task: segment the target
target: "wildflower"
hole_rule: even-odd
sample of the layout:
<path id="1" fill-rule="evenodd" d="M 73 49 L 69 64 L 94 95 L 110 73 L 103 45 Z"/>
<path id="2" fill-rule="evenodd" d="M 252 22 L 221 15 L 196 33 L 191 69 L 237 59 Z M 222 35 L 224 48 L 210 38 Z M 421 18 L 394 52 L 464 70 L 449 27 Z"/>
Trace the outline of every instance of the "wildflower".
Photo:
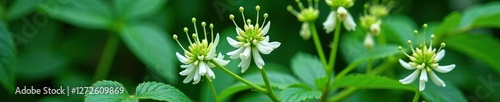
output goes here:
<path id="1" fill-rule="evenodd" d="M 420 47 L 413 48 L 411 40 L 408 40 L 408 44 L 411 48 L 412 52 L 411 56 L 405 52 L 403 50 L 401 46 L 399 46 L 399 50 L 403 52 L 410 60 L 410 62 L 406 62 L 400 59 L 399 58 L 399 62 L 403 67 L 404 68 L 410 70 L 416 70 L 411 74 L 404 79 L 398 80 L 403 84 L 409 84 L 413 82 L 417 77 L 420 73 L 419 80 L 419 90 L 422 91 L 425 89 L 425 84 L 428 80 L 427 76 L 429 75 L 434 84 L 438 86 L 445 87 L 446 85 L 443 80 L 442 80 L 433 72 L 436 71 L 442 73 L 447 73 L 454 69 L 455 68 L 455 64 L 440 66 L 439 65 L 438 61 L 439 61 L 443 58 L 445 54 L 445 50 L 441 48 L 445 48 L 445 43 L 443 42 L 440 47 L 436 52 L 436 48 L 432 48 L 432 39 L 434 39 L 434 35 L 431 35 L 431 41 L 429 45 L 430 46 L 422 45 L 418 46 Z M 427 28 L 427 24 L 425 24 L 423 29 Z M 418 31 L 415 30 L 414 33 L 418 35 Z M 425 32 L 424 35 L 425 37 Z M 425 38 L 424 41 L 425 43 Z"/>
<path id="2" fill-rule="evenodd" d="M 354 5 L 354 1 L 352 0 L 325 0 L 328 5 L 335 9 L 336 7 L 336 10 L 332 10 L 329 14 L 326 21 L 323 24 L 324 28 L 328 34 L 329 33 L 331 32 L 335 29 L 335 25 L 337 21 L 341 21 L 344 25 L 345 29 L 349 31 L 354 31 L 356 27 L 356 23 L 355 23 L 353 18 L 349 12 L 345 9 L 351 7 Z"/>
<path id="3" fill-rule="evenodd" d="M 308 0 L 308 4 L 309 4 L 307 8 L 304 8 L 303 4 L 299 1 L 301 0 L 296 0 L 297 3 L 300 10 L 300 13 L 293 9 L 294 8 L 290 5 L 288 5 L 287 10 L 297 17 L 299 21 L 303 22 L 302 27 L 301 25 L 300 35 L 304 40 L 308 40 L 310 38 L 311 34 L 310 28 L 309 27 L 309 23 L 314 23 L 314 22 L 318 17 L 319 14 L 318 5 L 319 0 L 314 0 L 315 4 L 312 3 L 312 0 Z"/>
<path id="4" fill-rule="evenodd" d="M 176 56 L 181 63 L 184 64 L 179 67 L 185 69 L 178 74 L 183 76 L 187 76 L 183 81 L 183 83 L 190 83 L 193 79 L 193 84 L 199 83 L 202 77 L 202 76 L 206 76 L 209 80 L 215 79 L 215 75 L 211 68 L 216 67 L 211 61 L 212 60 L 223 66 L 227 65 L 230 62 L 227 60 L 223 60 L 224 57 L 220 52 L 217 56 L 216 51 L 216 47 L 219 41 L 219 36 L 218 32 L 214 40 L 213 31 L 214 25 L 210 23 L 211 35 L 211 41 L 213 42 L 208 42 L 207 35 L 206 27 L 206 23 L 202 21 L 201 26 L 203 27 L 204 33 L 205 38 L 200 40 L 199 38 L 199 34 L 196 27 L 196 19 L 192 17 L 192 22 L 194 26 L 195 31 L 192 35 L 193 41 L 189 38 L 188 31 L 187 27 L 184 28 L 184 33 L 185 31 L 187 37 L 190 44 L 186 50 L 178 40 L 178 36 L 175 34 L 173 35 L 173 39 L 176 40 L 179 45 L 184 51 L 184 55 L 182 55 L 178 52 L 176 52 Z"/>
<path id="5" fill-rule="evenodd" d="M 258 14 L 259 15 L 260 6 L 256 5 L 257 16 L 255 25 L 251 23 L 250 18 L 245 21 L 244 12 L 243 14 L 244 8 L 240 7 L 239 9 L 242 15 L 243 20 L 244 24 L 242 29 L 236 23 L 234 19 L 234 15 L 230 14 L 230 18 L 236 26 L 236 32 L 238 36 L 236 36 L 237 39 L 235 40 L 227 36 L 227 40 L 230 45 L 238 49 L 227 53 L 231 59 L 235 59 L 240 58 L 241 62 L 237 66 L 242 68 L 241 71 L 243 73 L 247 70 L 250 64 L 252 58 L 253 56 L 254 61 L 258 68 L 262 69 L 262 67 L 266 64 L 259 53 L 266 54 L 270 54 L 274 49 L 278 48 L 281 44 L 280 42 L 269 42 L 269 36 L 266 36 L 269 30 L 271 22 L 265 23 L 268 16 L 267 12 L 263 15 L 264 19 L 262 26 L 258 24 L 259 20 Z"/>

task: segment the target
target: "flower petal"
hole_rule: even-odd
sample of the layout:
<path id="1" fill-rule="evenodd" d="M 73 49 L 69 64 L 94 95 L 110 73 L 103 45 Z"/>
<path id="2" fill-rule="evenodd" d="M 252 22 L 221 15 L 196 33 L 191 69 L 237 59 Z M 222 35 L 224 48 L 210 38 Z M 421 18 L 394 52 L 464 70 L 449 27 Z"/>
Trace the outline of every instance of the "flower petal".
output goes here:
<path id="1" fill-rule="evenodd" d="M 237 27 L 235 28 L 238 36 L 240 36 L 240 31 L 243 31 L 241 28 Z"/>
<path id="2" fill-rule="evenodd" d="M 411 67 L 411 65 L 410 64 L 406 62 L 401 59 L 399 59 L 399 62 L 403 68 L 410 70 L 412 70 L 417 69 L 415 67 Z"/>
<path id="3" fill-rule="evenodd" d="M 257 48 L 259 52 L 261 52 L 263 54 L 269 54 L 274 50 L 270 47 L 264 45 L 266 44 L 262 43 L 260 43 L 256 45 Z"/>
<path id="4" fill-rule="evenodd" d="M 438 68 L 435 68 L 433 69 L 441 73 L 447 73 L 454 69 L 455 68 L 455 64 L 450 64 L 452 65 L 440 66 L 436 67 Z"/>
<path id="5" fill-rule="evenodd" d="M 303 39 L 303 40 L 307 40 L 310 39 L 311 34 L 310 29 L 308 25 L 308 23 L 303 23 L 301 27 L 301 29 L 299 33 L 300 35 Z"/>
<path id="6" fill-rule="evenodd" d="M 421 69 L 420 80 L 421 81 L 427 82 L 428 80 L 427 75 L 427 71 L 425 69 Z"/>
<path id="7" fill-rule="evenodd" d="M 243 52 L 245 47 L 239 47 L 239 48 L 233 51 L 227 53 L 227 55 L 229 55 L 231 59 L 235 59 L 239 58 L 241 53 Z"/>
<path id="8" fill-rule="evenodd" d="M 224 57 L 220 52 L 218 56 L 219 57 L 212 59 L 219 64 L 219 65 L 224 66 L 228 64 L 229 62 L 229 60 L 225 60 L 223 59 Z M 214 65 L 213 67 L 215 67 Z"/>
<path id="9" fill-rule="evenodd" d="M 201 75 L 200 75 L 198 70 L 197 69 L 195 74 L 194 72 L 194 80 L 193 84 L 195 84 L 199 83 L 201 79 Z"/>
<path id="10" fill-rule="evenodd" d="M 263 65 L 265 65 L 265 63 L 261 56 L 260 55 L 260 54 L 257 49 L 258 48 L 253 47 L 255 48 L 252 48 L 252 54 L 254 58 L 253 58 L 255 63 L 259 69 L 262 69 Z"/>
<path id="11" fill-rule="evenodd" d="M 200 61 L 199 66 L 198 64 L 199 69 L 198 67 L 199 73 L 199 74 L 203 76 L 204 74 L 205 76 L 205 72 L 206 74 L 208 67 L 209 69 L 208 65 L 206 65 L 204 61 Z"/>
<path id="12" fill-rule="evenodd" d="M 266 35 L 268 32 L 270 28 L 271 23 L 269 20 L 268 23 L 263 27 L 265 28 L 263 28 L 261 33 L 263 34 L 261 35 Z"/>
<path id="13" fill-rule="evenodd" d="M 435 58 L 436 61 L 439 61 L 443 58 L 445 54 L 445 50 L 443 48 L 442 50 L 438 52 Z"/>
<path id="14" fill-rule="evenodd" d="M 413 72 L 408 76 L 403 79 L 399 80 L 399 82 L 401 82 L 403 84 L 409 84 L 413 82 L 417 77 L 420 73 L 420 71 L 418 70 L 416 70 Z"/>
<path id="15" fill-rule="evenodd" d="M 419 81 L 419 91 L 423 91 L 425 88 L 425 86 L 426 82 L 422 81 Z"/>
<path id="16" fill-rule="evenodd" d="M 186 69 L 178 73 L 181 74 L 179 75 L 185 76 L 192 73 L 194 70 L 195 69 L 197 68 L 193 68 L 195 67 L 191 64 L 189 65 L 187 65 Z"/>
<path id="17" fill-rule="evenodd" d="M 213 70 L 210 69 L 212 68 L 208 68 L 207 70 L 207 74 L 209 74 L 205 76 L 209 76 L 211 79 L 215 79 L 215 75 L 213 71 Z"/>
<path id="18" fill-rule="evenodd" d="M 244 60 L 242 59 L 248 59 L 250 57 L 251 51 L 251 47 L 245 47 L 245 49 L 240 55 L 240 59 Z"/>
<path id="19" fill-rule="evenodd" d="M 250 60 L 252 59 L 248 58 L 250 59 L 242 59 L 242 61 L 238 64 L 238 68 L 239 67 L 243 68 L 241 69 L 241 73 L 244 73 L 248 68 L 250 64 Z"/>
<path id="20" fill-rule="evenodd" d="M 431 70 L 429 74 L 430 76 L 430 77 L 433 82 L 434 83 L 438 86 L 444 87 L 447 85 L 443 82 L 445 81 L 443 81 L 432 71 Z"/>
<path id="21" fill-rule="evenodd" d="M 194 75 L 195 74 L 188 74 L 187 76 L 183 81 L 183 83 L 187 83 L 191 82 L 192 79 L 193 81 Z"/>
<path id="22" fill-rule="evenodd" d="M 326 19 L 326 21 L 321 25 L 323 25 L 326 32 L 327 33 L 331 33 L 335 28 L 335 24 L 337 19 L 336 18 L 336 13 L 335 11 L 331 11 Z"/>
<path id="23" fill-rule="evenodd" d="M 343 22 L 345 29 L 349 31 L 354 31 L 356 27 L 356 24 L 351 14 L 347 12 L 347 16 L 345 20 Z"/>
<path id="24" fill-rule="evenodd" d="M 186 57 L 181 55 L 180 53 L 176 52 L 176 55 L 179 61 L 184 64 L 187 64 L 187 58 Z"/>
<path id="25" fill-rule="evenodd" d="M 237 43 L 239 42 L 229 37 L 228 37 L 226 38 L 228 42 L 231 46 L 237 48 L 242 46 Z"/>

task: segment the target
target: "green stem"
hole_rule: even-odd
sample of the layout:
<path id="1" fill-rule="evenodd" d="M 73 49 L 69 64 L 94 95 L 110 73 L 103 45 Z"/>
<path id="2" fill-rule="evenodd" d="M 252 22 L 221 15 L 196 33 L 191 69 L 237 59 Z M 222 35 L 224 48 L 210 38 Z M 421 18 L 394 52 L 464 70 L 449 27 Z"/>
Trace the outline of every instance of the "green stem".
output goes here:
<path id="1" fill-rule="evenodd" d="M 328 65 L 329 63 L 329 68 L 332 68 L 328 71 L 332 71 L 333 70 L 335 66 L 336 56 L 338 50 L 338 46 L 339 42 L 340 34 L 341 29 L 340 28 L 341 26 L 339 21 L 337 21 L 335 30 L 334 41 L 332 47 L 332 51 L 331 49 Z"/>
<path id="2" fill-rule="evenodd" d="M 412 102 L 417 102 L 420 96 L 420 91 L 416 91 L 415 95 Z"/>
<path id="3" fill-rule="evenodd" d="M 263 67 L 261 70 L 262 79 L 263 77 L 266 86 L 269 93 L 266 94 L 274 101 L 277 102 L 281 101 L 279 99 L 275 94 L 270 83 L 265 70 Z"/>
<path id="4" fill-rule="evenodd" d="M 332 102 L 338 102 L 346 98 L 358 90 L 358 88 L 348 88 L 346 89 L 345 89 L 335 95 L 335 96 L 332 97 L 327 101 Z"/>
<path id="5" fill-rule="evenodd" d="M 226 68 L 222 66 L 215 61 L 214 60 L 210 60 L 211 64 L 212 63 L 216 66 L 223 71 L 227 73 L 238 80 L 248 85 L 258 91 L 263 93 L 267 94 L 267 90 L 250 82 L 236 74 L 232 72 Z"/>
<path id="6" fill-rule="evenodd" d="M 372 59 L 369 59 L 367 62 L 367 69 L 366 73 L 367 75 L 371 73 L 372 69 L 372 65 L 373 63 Z"/>
<path id="7" fill-rule="evenodd" d="M 215 102 L 220 102 L 220 100 L 218 100 L 217 92 L 216 91 L 211 79 L 209 79 L 207 78 L 209 84 L 213 95 L 214 95 Z"/>
<path id="8" fill-rule="evenodd" d="M 314 22 L 308 22 L 308 24 L 312 33 L 313 39 L 315 46 L 316 49 L 319 57 L 324 67 L 325 71 L 327 71 L 328 65 L 326 61 L 325 54 L 324 54 L 320 39 L 319 38 Z"/>
<path id="9" fill-rule="evenodd" d="M 360 60 L 358 61 L 356 61 L 350 64 L 345 68 L 338 74 L 336 75 L 335 80 L 337 80 L 343 77 L 344 76 L 359 65 L 364 61 Z"/>
<path id="10" fill-rule="evenodd" d="M 93 81 L 96 81 L 101 80 L 106 78 L 109 72 L 114 57 L 119 43 L 119 39 L 118 35 L 114 34 L 110 34 L 107 41 L 104 49 L 99 62 L 96 72 L 93 77 Z"/>

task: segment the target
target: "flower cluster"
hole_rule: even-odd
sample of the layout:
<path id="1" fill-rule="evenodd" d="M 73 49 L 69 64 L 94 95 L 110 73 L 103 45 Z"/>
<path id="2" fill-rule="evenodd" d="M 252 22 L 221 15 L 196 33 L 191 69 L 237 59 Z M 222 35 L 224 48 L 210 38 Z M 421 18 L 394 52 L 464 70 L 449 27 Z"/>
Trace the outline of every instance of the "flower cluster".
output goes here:
<path id="1" fill-rule="evenodd" d="M 189 38 L 188 29 L 187 27 L 183 28 L 185 33 L 188 38 L 189 43 L 188 49 L 185 49 L 179 41 L 176 34 L 173 35 L 173 39 L 177 41 L 177 42 L 184 52 L 184 55 L 182 55 L 178 52 L 176 52 L 176 56 L 181 63 L 184 63 L 180 67 L 185 69 L 178 74 L 183 76 L 187 76 L 183 81 L 183 83 L 188 83 L 194 80 L 193 84 L 199 83 L 203 75 L 207 77 L 206 78 L 210 80 L 215 79 L 215 73 L 210 69 L 216 66 L 210 61 L 214 61 L 222 66 L 227 65 L 230 61 L 222 59 L 225 57 L 220 53 L 216 55 L 216 47 L 219 42 L 219 34 L 216 35 L 214 40 L 214 35 L 213 31 L 214 25 L 210 24 L 209 26 L 211 30 L 211 42 L 208 42 L 206 27 L 206 23 L 202 21 L 201 25 L 203 28 L 204 34 L 204 38 L 200 40 L 198 31 L 196 25 L 196 19 L 192 17 L 192 22 L 194 26 L 195 33 L 191 34 L 193 41 Z"/>
<path id="2" fill-rule="evenodd" d="M 371 49 L 374 45 L 374 42 L 373 37 L 379 35 L 381 31 L 381 29 L 380 27 L 382 23 L 381 18 L 387 16 L 390 11 L 390 10 L 394 5 L 394 1 L 387 1 L 379 3 L 380 2 L 375 1 L 370 4 L 365 4 L 364 7 L 365 8 L 364 15 L 360 17 L 361 26 L 367 33 L 365 36 L 364 44 L 367 49 Z"/>
<path id="3" fill-rule="evenodd" d="M 296 0 L 297 3 L 300 10 L 300 12 L 295 11 L 291 5 L 289 5 L 287 6 L 287 10 L 297 17 L 300 22 L 302 22 L 302 26 L 299 34 L 304 40 L 308 40 L 310 38 L 311 34 L 310 28 L 309 25 L 310 23 L 314 24 L 314 22 L 318 17 L 319 13 L 318 6 L 319 0 L 314 0 L 314 5 L 312 1 L 313 0 L 308 0 L 308 4 L 309 4 L 307 8 L 306 9 L 300 1 L 301 0 Z"/>
<path id="4" fill-rule="evenodd" d="M 402 84 L 409 84 L 413 82 L 418 76 L 420 73 L 419 80 L 419 90 L 422 91 L 425 89 L 425 84 L 428 80 L 428 73 L 433 83 L 434 83 L 438 86 L 445 87 L 446 85 L 443 80 L 442 80 L 433 72 L 436 71 L 442 73 L 447 73 L 454 69 L 455 68 L 455 64 L 440 66 L 438 62 L 439 61 L 443 58 L 445 54 L 445 50 L 441 48 L 444 48 L 446 44 L 443 42 L 439 48 L 440 49 L 433 48 L 432 45 L 432 40 L 434 39 L 434 35 L 431 35 L 431 40 L 429 46 L 426 46 L 425 44 L 418 46 L 420 47 L 413 48 L 411 40 L 408 40 L 408 44 L 411 48 L 412 52 L 412 54 L 410 55 L 403 51 L 402 47 L 400 46 L 399 45 L 399 50 L 403 52 L 410 60 L 410 62 L 406 62 L 401 59 L 399 59 L 399 63 L 403 66 L 403 68 L 410 70 L 416 70 L 408 76 L 403 79 L 399 80 Z M 425 24 L 423 29 L 427 28 L 427 24 Z M 415 30 L 414 33 L 418 35 L 418 31 Z M 424 31 L 424 35 L 425 37 L 425 33 Z M 424 41 L 425 43 L 425 39 L 424 37 Z"/>
<path id="5" fill-rule="evenodd" d="M 237 66 L 242 68 L 241 71 L 243 73 L 247 70 L 250 64 L 252 57 L 254 61 L 258 68 L 262 69 L 265 63 L 260 54 L 260 53 L 265 54 L 270 54 L 274 49 L 278 48 L 281 44 L 280 42 L 269 42 L 269 36 L 266 36 L 270 28 L 271 21 L 265 23 L 268 16 L 267 12 L 263 15 L 264 19 L 261 25 L 259 25 L 259 14 L 260 6 L 257 5 L 255 8 L 257 12 L 256 22 L 253 25 L 250 19 L 245 19 L 244 12 L 243 14 L 244 8 L 240 6 L 239 10 L 242 16 L 244 25 L 241 27 L 237 25 L 234 19 L 235 17 L 231 13 L 230 17 L 236 27 L 236 31 L 237 35 L 235 40 L 227 36 L 227 40 L 232 47 L 239 48 L 235 50 L 227 53 L 231 59 L 241 59 L 241 61 Z"/>
<path id="6" fill-rule="evenodd" d="M 325 29 L 327 33 L 329 33 L 335 30 L 336 22 L 338 21 L 343 22 L 345 29 L 349 31 L 354 31 L 356 27 L 356 23 L 355 23 L 353 18 L 349 12 L 345 9 L 352 7 L 354 4 L 354 0 L 325 0 L 326 4 L 330 6 L 332 9 L 332 10 L 329 14 L 326 21 L 323 23 L 324 29 Z"/>

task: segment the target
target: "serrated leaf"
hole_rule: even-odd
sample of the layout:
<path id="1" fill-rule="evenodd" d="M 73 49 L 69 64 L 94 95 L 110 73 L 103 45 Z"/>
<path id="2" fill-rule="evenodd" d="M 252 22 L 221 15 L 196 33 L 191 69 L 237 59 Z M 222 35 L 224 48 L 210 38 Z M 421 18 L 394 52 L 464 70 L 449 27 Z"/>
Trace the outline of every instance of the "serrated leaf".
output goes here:
<path id="1" fill-rule="evenodd" d="M 155 12 L 160 9 L 162 5 L 164 5 L 167 0 L 116 0 L 114 3 L 116 9 L 121 19 L 134 19 L 142 17 L 146 17 L 151 15 Z"/>
<path id="2" fill-rule="evenodd" d="M 1 20 L 0 21 L 0 84 L 10 92 L 13 92 L 15 84 L 15 74 L 14 76 L 16 61 L 15 48 L 13 39 L 7 27 L 6 23 Z"/>
<path id="3" fill-rule="evenodd" d="M 500 21 L 497 19 L 500 18 L 500 2 L 491 2 L 491 3 L 475 6 L 470 8 L 465 11 L 464 12 L 463 17 L 460 23 L 460 28 L 471 27 L 500 27 Z"/>
<path id="4" fill-rule="evenodd" d="M 317 90 L 315 90 L 306 85 L 302 84 L 297 84 L 293 85 L 284 89 L 280 94 L 279 96 L 281 100 L 281 102 L 300 102 L 304 101 L 308 99 L 318 99 L 321 97 L 322 93 L 321 91 Z"/>
<path id="5" fill-rule="evenodd" d="M 396 80 L 381 76 L 375 76 L 359 74 L 353 74 L 346 76 L 335 81 L 336 82 L 332 85 L 335 87 L 352 87 L 359 88 L 378 89 L 395 89 L 404 90 L 414 91 L 418 90 L 414 87 L 408 85 L 404 85 L 402 84 L 397 80 Z"/>
<path id="6" fill-rule="evenodd" d="M 137 86 L 136 91 L 135 97 L 139 99 L 150 99 L 162 101 L 175 102 L 190 102 L 190 99 L 180 91 L 174 87 L 173 86 L 162 83 L 152 82 L 144 82 L 146 83 L 142 83 Z"/>
<path id="7" fill-rule="evenodd" d="M 120 83 L 115 81 L 103 80 L 105 81 L 99 81 L 93 84 L 91 87 L 96 88 L 103 87 L 116 89 L 117 88 L 122 88 L 124 89 L 123 93 L 117 94 L 86 94 L 85 97 L 85 102 L 98 102 L 96 101 L 103 102 L 112 102 L 135 101 L 139 101 L 136 99 L 130 99 L 129 96 L 128 92 L 124 86 Z"/>
<path id="8" fill-rule="evenodd" d="M 449 14 L 444 18 L 444 19 L 440 25 L 435 29 L 434 28 L 434 33 L 437 37 L 438 36 L 447 32 L 455 30 L 459 25 L 460 23 L 461 18 L 461 14 L 458 12 L 453 12 Z"/>
<path id="9" fill-rule="evenodd" d="M 8 11 L 7 18 L 8 21 L 12 21 L 17 19 L 30 13 L 37 7 L 37 4 L 41 1 L 37 0 L 15 0 L 13 4 L 10 6 Z"/>
<path id="10" fill-rule="evenodd" d="M 318 58 L 314 56 L 304 53 L 298 53 L 292 58 L 291 63 L 293 73 L 300 79 L 308 85 L 312 87 L 315 87 L 315 80 L 322 77 L 326 77 L 326 74 L 323 66 Z"/>
<path id="11" fill-rule="evenodd" d="M 269 72 L 268 70 L 267 75 L 272 86 L 279 89 L 283 89 L 295 83 L 300 82 L 292 76 L 288 74 L 280 72 L 270 71 Z M 225 89 L 218 95 L 219 99 L 222 100 L 234 94 L 235 93 L 245 90 L 251 89 L 251 87 L 241 82 L 236 82 L 236 83 Z M 251 73 L 242 77 L 247 80 L 249 80 L 248 81 L 260 86 L 265 86 L 265 84 L 262 78 L 261 73 Z"/>
<path id="12" fill-rule="evenodd" d="M 77 26 L 85 28 L 98 29 L 108 29 L 112 26 L 113 21 L 110 10 L 109 11 L 109 6 L 105 4 L 103 0 L 76 0 L 60 1 L 62 0 L 57 1 L 53 0 L 55 1 L 49 1 L 41 3 L 39 6 L 41 9 L 48 13 L 48 16 L 52 17 Z"/>
<path id="13" fill-rule="evenodd" d="M 445 87 L 439 87 L 435 85 L 426 85 L 426 89 L 423 91 L 422 92 L 422 96 L 426 101 L 435 102 L 466 102 L 468 101 L 465 97 L 463 93 L 457 88 L 455 86 L 447 84 L 447 86 Z M 431 83 L 426 83 L 429 84 Z"/>
<path id="14" fill-rule="evenodd" d="M 445 41 L 447 45 L 450 49 L 454 49 L 454 50 L 465 54 L 466 55 L 476 59 L 485 63 L 489 65 L 492 69 L 498 73 L 500 73 L 500 61 L 500 54 L 498 54 L 500 51 L 500 41 L 493 36 L 482 34 L 461 34 L 461 35 L 451 38 Z"/>
<path id="15" fill-rule="evenodd" d="M 171 43 L 171 38 L 166 37 L 166 32 L 162 30 L 157 26 L 150 24 L 133 24 L 135 25 L 124 26 L 120 33 L 122 35 L 120 36 L 124 42 L 141 61 L 147 65 L 149 69 L 156 73 L 166 80 L 171 83 L 176 83 L 178 74 L 177 70 L 178 66 L 175 66 L 175 62 L 174 57 L 175 53 L 170 49 L 175 49 Z"/>

